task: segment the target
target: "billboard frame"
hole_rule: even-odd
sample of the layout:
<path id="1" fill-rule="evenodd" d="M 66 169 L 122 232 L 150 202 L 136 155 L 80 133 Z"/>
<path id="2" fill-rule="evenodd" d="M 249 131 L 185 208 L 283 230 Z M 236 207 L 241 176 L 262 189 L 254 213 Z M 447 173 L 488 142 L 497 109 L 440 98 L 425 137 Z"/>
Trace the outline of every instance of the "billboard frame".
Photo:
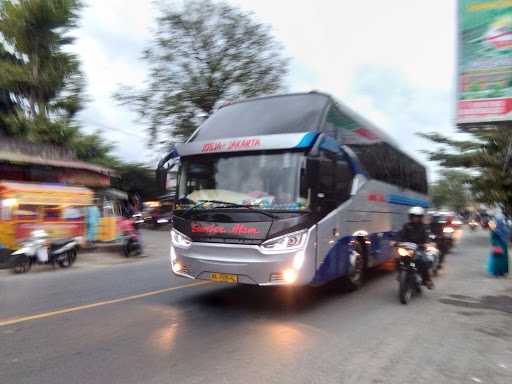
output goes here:
<path id="1" fill-rule="evenodd" d="M 457 75 L 455 80 L 456 86 L 456 91 L 455 122 L 458 128 L 465 131 L 495 129 L 512 127 L 512 96 L 462 99 L 462 60 L 464 59 L 463 48 L 463 10 L 467 2 L 463 0 L 456 0 L 456 71 Z M 461 117 L 461 104 L 465 104 L 467 109 L 471 109 L 472 105 L 476 108 L 483 104 L 482 109 L 489 108 L 488 111 L 503 109 L 502 113 L 497 111 L 493 117 L 492 111 L 479 117 L 476 112 L 474 117 L 465 118 Z M 493 2 L 498 4 L 497 0 L 474 0 L 474 3 L 489 3 Z M 505 5 L 502 9 L 508 9 L 512 18 L 512 0 L 510 6 Z M 512 68 L 512 63 L 508 68 Z M 510 76 L 512 82 L 512 72 Z M 512 51 L 510 55 L 512 58 Z"/>

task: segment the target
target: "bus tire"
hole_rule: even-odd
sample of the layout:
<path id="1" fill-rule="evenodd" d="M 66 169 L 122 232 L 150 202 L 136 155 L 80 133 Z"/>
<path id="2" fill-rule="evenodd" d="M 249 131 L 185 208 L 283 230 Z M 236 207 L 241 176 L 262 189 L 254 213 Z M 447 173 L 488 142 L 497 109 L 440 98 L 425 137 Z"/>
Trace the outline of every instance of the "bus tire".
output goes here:
<path id="1" fill-rule="evenodd" d="M 351 264 L 353 267 L 347 279 L 349 291 L 353 291 L 358 290 L 363 285 L 364 281 L 364 277 L 366 269 L 366 256 L 360 243 L 357 243 L 352 255 L 351 254 L 351 259 L 353 258 L 353 261 L 351 260 Z"/>

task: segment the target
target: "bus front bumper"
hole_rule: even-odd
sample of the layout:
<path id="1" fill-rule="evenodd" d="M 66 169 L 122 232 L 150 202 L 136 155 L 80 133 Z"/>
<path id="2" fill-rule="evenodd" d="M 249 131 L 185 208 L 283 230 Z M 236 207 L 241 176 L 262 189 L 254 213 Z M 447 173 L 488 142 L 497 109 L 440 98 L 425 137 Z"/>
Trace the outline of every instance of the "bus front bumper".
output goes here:
<path id="1" fill-rule="evenodd" d="M 171 245 L 170 255 L 171 269 L 174 274 L 186 278 L 266 286 L 275 285 L 307 285 L 312 281 L 314 273 L 314 257 L 308 257 L 308 248 L 300 250 L 283 253 L 263 254 L 257 246 L 230 244 L 193 243 L 191 247 L 187 249 L 178 248 Z"/>

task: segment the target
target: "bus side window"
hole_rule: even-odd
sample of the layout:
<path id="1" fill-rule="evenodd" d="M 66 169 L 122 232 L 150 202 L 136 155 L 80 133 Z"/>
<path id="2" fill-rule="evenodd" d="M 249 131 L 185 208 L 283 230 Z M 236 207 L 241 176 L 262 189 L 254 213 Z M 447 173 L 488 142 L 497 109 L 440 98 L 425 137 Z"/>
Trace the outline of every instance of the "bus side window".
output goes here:
<path id="1" fill-rule="evenodd" d="M 337 139 L 337 125 L 338 118 L 336 109 L 335 109 L 332 105 L 328 113 L 324 124 L 323 131 L 326 134 L 335 139 Z"/>
<path id="2" fill-rule="evenodd" d="M 354 129 L 358 128 L 359 124 L 355 122 L 352 118 L 341 112 L 339 108 L 334 104 L 332 104 L 327 114 L 323 128 L 323 132 L 335 139 L 339 145 L 343 145 L 346 140 L 346 138 L 351 136 Z"/>

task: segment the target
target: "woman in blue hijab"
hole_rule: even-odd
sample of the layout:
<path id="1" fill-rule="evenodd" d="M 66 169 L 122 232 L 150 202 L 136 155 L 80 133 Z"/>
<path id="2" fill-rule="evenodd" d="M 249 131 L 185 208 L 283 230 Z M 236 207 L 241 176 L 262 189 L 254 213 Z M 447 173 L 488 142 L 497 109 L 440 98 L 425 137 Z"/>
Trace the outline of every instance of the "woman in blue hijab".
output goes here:
<path id="1" fill-rule="evenodd" d="M 510 230 L 503 216 L 504 215 L 497 215 L 496 218 L 495 223 L 491 224 L 491 242 L 492 248 L 488 263 L 488 272 L 495 276 L 503 276 L 507 275 L 509 271 L 508 248 L 510 237 Z"/>

